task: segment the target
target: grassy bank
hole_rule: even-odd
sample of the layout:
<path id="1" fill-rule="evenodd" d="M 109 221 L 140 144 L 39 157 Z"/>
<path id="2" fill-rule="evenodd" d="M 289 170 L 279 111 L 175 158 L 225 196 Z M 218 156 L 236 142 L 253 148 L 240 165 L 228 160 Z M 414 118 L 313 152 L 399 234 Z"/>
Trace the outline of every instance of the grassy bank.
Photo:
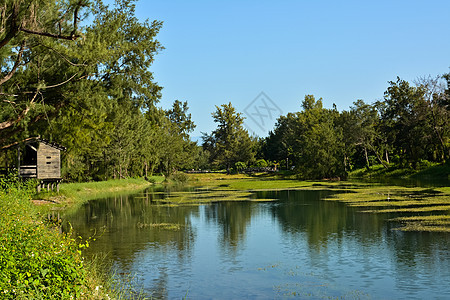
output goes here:
<path id="1" fill-rule="evenodd" d="M 88 246 L 89 242 L 76 239 L 70 234 L 61 234 L 57 223 L 44 217 L 48 211 L 55 209 L 68 209 L 76 207 L 90 199 L 107 196 L 119 192 L 134 191 L 148 187 L 151 183 L 142 179 L 128 179 L 90 183 L 62 184 L 60 193 L 44 193 L 34 196 L 34 187 L 15 180 L 4 182 L 0 191 L 0 208 L 2 212 L 0 219 L 0 299 L 121 299 L 120 292 L 116 293 L 111 279 L 93 261 L 85 261 L 80 251 Z M 161 182 L 162 177 L 154 178 L 155 182 Z"/>
<path id="2" fill-rule="evenodd" d="M 132 193 L 146 188 L 156 183 L 160 183 L 164 180 L 164 176 L 151 176 L 148 181 L 141 178 L 133 178 L 117 180 L 112 180 L 96 182 L 76 183 L 66 183 L 61 184 L 60 192 L 44 192 L 33 196 L 33 200 L 35 204 L 39 204 L 54 210 L 56 209 L 63 210 L 75 210 L 82 204 L 89 200 L 108 197 L 118 193 Z"/>
<path id="3" fill-rule="evenodd" d="M 445 179 L 450 179 L 450 163 L 442 164 L 438 164 L 424 163 L 421 165 L 419 165 L 417 169 L 407 168 L 402 168 L 395 164 L 389 164 L 387 168 L 382 165 L 375 165 L 368 168 L 363 168 L 355 170 L 349 173 L 349 178 L 393 178 L 430 179 L 436 179 L 440 180 Z"/>

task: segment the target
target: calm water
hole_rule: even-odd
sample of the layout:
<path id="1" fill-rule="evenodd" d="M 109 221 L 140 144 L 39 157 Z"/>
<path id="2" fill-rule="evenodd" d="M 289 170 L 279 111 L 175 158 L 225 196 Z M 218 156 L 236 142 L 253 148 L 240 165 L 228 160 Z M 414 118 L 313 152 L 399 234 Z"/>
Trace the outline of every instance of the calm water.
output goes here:
<path id="1" fill-rule="evenodd" d="M 158 299 L 280 299 L 288 298 L 317 299 L 343 298 L 348 299 L 450 299 L 450 234 L 406 233 L 390 230 L 398 225 L 384 220 L 395 215 L 375 215 L 361 213 L 340 203 L 324 201 L 325 192 L 297 191 L 269 192 L 259 193 L 256 197 L 280 199 L 275 202 L 227 202 L 198 206 L 167 207 L 154 200 L 164 196 L 159 193 L 149 191 L 143 194 L 90 201 L 75 214 L 67 217 L 77 233 L 85 237 L 96 235 L 96 240 L 85 254 L 106 253 L 113 266 L 125 281 L 129 279 L 148 295 Z M 177 228 L 165 228 L 162 224 L 179 224 Z"/>

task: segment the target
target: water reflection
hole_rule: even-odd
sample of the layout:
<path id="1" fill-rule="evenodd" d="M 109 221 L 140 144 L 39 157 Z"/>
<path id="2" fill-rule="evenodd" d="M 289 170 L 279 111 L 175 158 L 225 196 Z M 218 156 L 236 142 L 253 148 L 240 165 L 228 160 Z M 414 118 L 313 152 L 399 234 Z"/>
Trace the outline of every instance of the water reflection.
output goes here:
<path id="1" fill-rule="evenodd" d="M 191 216 L 198 215 L 198 207 L 172 207 L 158 204 L 155 200 L 162 196 L 148 191 L 142 194 L 131 196 L 122 194 L 112 198 L 91 201 L 85 205 L 74 215 L 68 216 L 67 220 L 80 236 L 86 238 L 93 237 L 97 240 L 85 253 L 89 255 L 100 252 L 109 254 L 112 259 L 122 264 L 120 268 L 129 269 L 135 255 L 151 246 L 163 252 L 177 250 L 180 259 L 189 254 L 194 239 L 195 233 L 190 225 Z M 176 228 L 170 228 L 170 225 L 176 225 Z"/>
<path id="2" fill-rule="evenodd" d="M 220 232 L 217 238 L 222 248 L 226 251 L 235 251 L 238 247 L 244 243 L 246 235 L 246 230 L 250 223 L 252 218 L 252 203 L 245 202 L 238 204 L 231 202 L 225 202 L 223 203 L 216 203 L 206 206 L 204 210 L 206 220 L 208 224 L 215 224 L 220 228 Z"/>
<path id="3" fill-rule="evenodd" d="M 220 202 L 206 205 L 174 206 L 166 205 L 161 201 L 165 196 L 162 190 L 150 190 L 139 195 L 131 196 L 117 196 L 112 198 L 92 201 L 83 206 L 76 214 L 66 217 L 78 234 L 86 238 L 95 234 L 98 238 L 87 251 L 87 255 L 105 252 L 120 273 L 136 274 L 148 295 L 158 299 L 180 298 L 187 294 L 191 299 L 268 298 L 281 298 L 295 296 L 310 298 L 340 297 L 349 298 L 429 298 L 450 297 L 450 259 L 448 251 L 450 244 L 449 236 L 445 234 L 407 233 L 391 230 L 394 225 L 384 220 L 394 216 L 361 213 L 340 203 L 322 200 L 328 192 L 308 191 L 259 192 L 255 197 L 280 199 L 274 202 Z"/>

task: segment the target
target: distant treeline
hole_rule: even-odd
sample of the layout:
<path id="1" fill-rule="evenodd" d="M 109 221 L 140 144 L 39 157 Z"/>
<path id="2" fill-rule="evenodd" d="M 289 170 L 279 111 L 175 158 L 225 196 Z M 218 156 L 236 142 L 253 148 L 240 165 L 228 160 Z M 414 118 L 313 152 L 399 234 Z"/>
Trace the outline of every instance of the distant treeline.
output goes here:
<path id="1" fill-rule="evenodd" d="M 164 49 L 156 37 L 162 25 L 160 21 L 142 22 L 136 18 L 134 0 L 120 0 L 112 7 L 107 7 L 100 1 L 31 1 L 6 1 L 2 8 L 3 13 L 0 19 L 0 148 L 30 137 L 38 136 L 65 146 L 62 170 L 65 179 L 76 181 L 142 176 L 149 176 L 156 171 L 169 176 L 177 170 L 222 169 L 232 172 L 253 168 L 273 167 L 291 169 L 302 178 L 319 178 L 344 177 L 351 169 L 378 164 L 388 165 L 394 163 L 400 166 L 415 168 L 428 162 L 445 162 L 449 157 L 449 75 L 418 80 L 414 85 L 400 79 L 390 83 L 382 101 L 370 104 L 357 100 L 348 112 L 323 108 L 323 101 L 308 94 L 301 104 L 302 111 L 281 116 L 267 138 L 261 139 L 251 136 L 243 127 L 243 117 L 230 103 L 217 106 L 212 116 L 218 127 L 213 132 L 204 134 L 201 146 L 192 142 L 189 135 L 195 127 L 186 102 L 176 100 L 168 111 L 158 107 L 162 88 L 154 80 L 151 67 L 157 53 Z M 12 151 L 0 151 L 0 167 L 14 166 L 17 154 Z"/>
<path id="2" fill-rule="evenodd" d="M 312 95 L 307 95 L 302 103 L 303 111 L 288 114 L 279 118 L 274 130 L 262 142 L 262 155 L 267 159 L 277 161 L 290 160 L 295 167 L 296 172 L 303 178 L 312 178 L 345 177 L 348 172 L 355 168 L 369 167 L 374 164 L 380 164 L 387 168 L 391 164 L 404 168 L 415 168 L 427 166 L 432 162 L 441 163 L 449 159 L 450 139 L 450 75 L 418 79 L 414 86 L 400 78 L 390 82 L 383 99 L 370 105 L 358 99 L 349 110 L 340 112 L 335 109 L 323 109 L 322 99 L 316 100 Z"/>
<path id="3" fill-rule="evenodd" d="M 242 126 L 243 119 L 240 114 L 235 112 L 231 104 L 216 107 L 217 111 L 213 115 L 214 121 L 218 123 L 218 128 L 209 135 L 205 134 L 203 138 L 203 149 L 209 156 L 209 162 L 213 168 L 233 168 L 237 171 L 252 167 L 274 166 L 280 169 L 288 169 L 297 174 L 300 179 L 345 178 L 351 170 L 378 165 L 386 167 L 409 168 L 417 169 L 430 166 L 434 163 L 442 163 L 448 160 L 450 155 L 450 74 L 441 76 L 422 78 L 413 84 L 399 78 L 390 82 L 382 100 L 369 105 L 362 100 L 355 101 L 348 111 L 339 112 L 335 106 L 331 109 L 324 108 L 322 99 L 316 100 L 313 95 L 306 95 L 301 104 L 302 110 L 279 117 L 274 128 L 265 139 L 250 138 Z"/>

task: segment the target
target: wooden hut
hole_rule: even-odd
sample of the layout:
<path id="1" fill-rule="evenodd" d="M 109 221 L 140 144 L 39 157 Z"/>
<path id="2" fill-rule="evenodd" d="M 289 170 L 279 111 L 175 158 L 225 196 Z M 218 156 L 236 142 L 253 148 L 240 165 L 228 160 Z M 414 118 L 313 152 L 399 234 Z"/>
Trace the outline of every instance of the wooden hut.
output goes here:
<path id="1" fill-rule="evenodd" d="M 16 143 L 2 148 L 4 149 L 17 148 L 17 167 L 19 176 L 23 178 L 36 178 L 39 180 L 39 184 L 37 188 L 38 192 L 44 187 L 46 186 L 48 190 L 53 189 L 55 186 L 59 192 L 59 184 L 61 181 L 61 159 L 60 152 L 66 150 L 66 148 L 60 145 L 48 141 L 38 137 L 39 138 L 30 138 L 25 140 L 20 143 Z"/>

